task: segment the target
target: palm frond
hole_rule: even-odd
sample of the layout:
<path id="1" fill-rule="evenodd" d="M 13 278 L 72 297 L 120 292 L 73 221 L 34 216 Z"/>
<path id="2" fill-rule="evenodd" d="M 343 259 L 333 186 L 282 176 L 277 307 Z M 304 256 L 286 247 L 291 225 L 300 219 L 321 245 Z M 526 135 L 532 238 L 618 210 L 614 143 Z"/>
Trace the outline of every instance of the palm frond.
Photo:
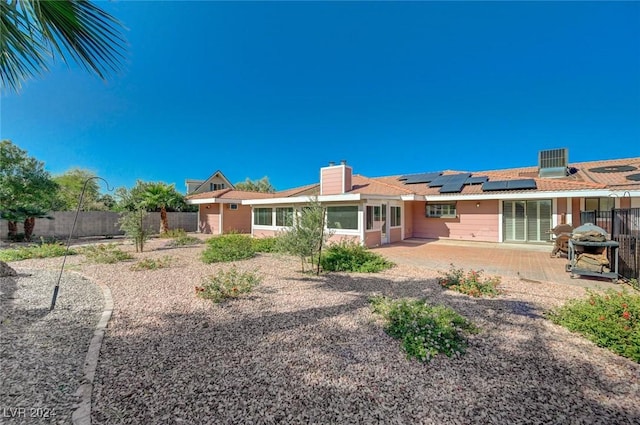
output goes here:
<path id="1" fill-rule="evenodd" d="M 33 0 L 0 0 L 2 11 L 1 25 L 2 39 L 0 45 L 2 56 L 0 67 L 3 85 L 18 91 L 23 81 L 47 70 L 47 62 L 53 57 L 59 57 L 67 64 L 72 60 L 100 78 L 104 80 L 122 67 L 126 42 L 122 34 L 123 26 L 119 21 L 87 0 L 51 0 L 47 1 Z"/>

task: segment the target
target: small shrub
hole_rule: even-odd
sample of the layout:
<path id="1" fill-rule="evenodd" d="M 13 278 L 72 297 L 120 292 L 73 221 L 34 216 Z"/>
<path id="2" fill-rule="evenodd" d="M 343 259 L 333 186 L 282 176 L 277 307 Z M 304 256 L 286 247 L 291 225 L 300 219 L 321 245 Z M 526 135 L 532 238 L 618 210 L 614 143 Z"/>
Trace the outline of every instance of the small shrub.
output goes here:
<path id="1" fill-rule="evenodd" d="M 194 236 L 188 235 L 186 234 L 178 236 L 172 240 L 167 243 L 167 246 L 186 246 L 191 245 L 202 244 L 203 242 L 202 240 Z"/>
<path id="2" fill-rule="evenodd" d="M 27 247 L 22 247 L 11 249 L 0 250 L 0 261 L 17 261 L 34 258 L 46 258 L 63 256 L 66 250 L 65 246 L 58 243 L 44 243 L 37 245 L 31 245 Z M 70 249 L 68 254 L 73 256 L 76 252 Z"/>
<path id="3" fill-rule="evenodd" d="M 365 247 L 353 241 L 341 241 L 341 242 L 330 245 L 327 250 L 323 253 L 320 262 L 323 270 L 330 271 L 360 272 L 371 273 L 379 272 L 383 270 L 391 268 L 395 265 L 378 254 L 371 252 Z"/>
<path id="4" fill-rule="evenodd" d="M 158 235 L 159 238 L 171 239 L 175 239 L 187 236 L 186 230 L 182 229 L 171 229 L 167 231 Z"/>
<path id="5" fill-rule="evenodd" d="M 90 245 L 82 248 L 78 251 L 85 255 L 89 261 L 96 263 L 110 264 L 131 259 L 134 257 L 132 255 L 119 249 L 116 244 L 99 244 L 97 245 Z"/>
<path id="6" fill-rule="evenodd" d="M 631 359 L 640 364 L 640 295 L 630 294 L 625 291 L 621 293 L 611 289 L 603 293 L 596 293 L 590 290 L 588 299 L 578 299 L 569 301 L 563 306 L 548 312 L 547 317 L 553 322 L 565 327 L 571 331 L 579 333 L 600 347 L 606 348 L 617 354 Z"/>
<path id="7" fill-rule="evenodd" d="M 138 261 L 136 264 L 132 265 L 130 269 L 134 271 L 147 270 L 153 270 L 170 267 L 172 262 L 172 258 L 168 256 L 163 257 L 158 259 L 148 258 Z"/>
<path id="8" fill-rule="evenodd" d="M 640 291 L 640 284 L 638 280 L 639 279 L 634 278 L 630 278 L 627 283 L 634 289 Z"/>
<path id="9" fill-rule="evenodd" d="M 449 357 L 465 353 L 467 342 L 463 332 L 472 333 L 478 333 L 477 329 L 473 324 L 450 308 L 441 305 L 432 306 L 421 300 L 392 300 L 386 297 L 377 296 L 370 300 L 374 312 L 382 316 L 386 322 L 385 327 L 386 333 L 395 338 L 401 340 L 403 350 L 406 352 L 408 358 L 415 358 L 423 362 L 428 362 L 439 353 L 443 353 Z"/>
<path id="10" fill-rule="evenodd" d="M 438 278 L 439 284 L 448 289 L 454 290 L 461 293 L 475 297 L 487 296 L 494 297 L 504 292 L 498 288 L 502 280 L 497 276 L 485 278 L 482 277 L 482 270 L 477 271 L 473 270 L 466 272 L 460 268 L 456 268 L 452 263 L 449 272 L 441 273 L 443 276 Z"/>
<path id="11" fill-rule="evenodd" d="M 202 254 L 202 261 L 207 264 L 211 263 L 233 261 L 245 259 L 253 257 L 255 253 L 252 244 L 251 237 L 247 235 L 235 234 L 228 234 L 212 237 L 206 241 L 207 247 Z"/>
<path id="12" fill-rule="evenodd" d="M 251 238 L 253 250 L 256 252 L 261 252 L 265 253 L 276 252 L 277 250 L 277 237 L 264 237 L 260 238 Z"/>
<path id="13" fill-rule="evenodd" d="M 219 271 L 215 276 L 210 276 L 203 281 L 202 285 L 194 287 L 197 296 L 211 301 L 217 303 L 229 298 L 236 298 L 244 294 L 251 292 L 253 288 L 261 282 L 262 277 L 255 272 L 244 271 L 246 272 L 240 272 L 234 267 L 226 271 L 224 270 Z"/>

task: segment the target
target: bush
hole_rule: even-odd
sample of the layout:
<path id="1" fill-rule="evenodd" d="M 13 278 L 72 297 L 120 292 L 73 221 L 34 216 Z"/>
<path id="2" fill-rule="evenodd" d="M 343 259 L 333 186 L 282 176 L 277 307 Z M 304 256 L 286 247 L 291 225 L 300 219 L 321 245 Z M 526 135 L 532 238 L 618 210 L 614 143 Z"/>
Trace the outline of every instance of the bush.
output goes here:
<path id="1" fill-rule="evenodd" d="M 172 240 L 167 243 L 167 246 L 181 246 L 194 245 L 203 243 L 202 240 L 194 236 L 188 235 L 185 233 L 184 235 L 180 235 L 176 237 Z"/>
<path id="2" fill-rule="evenodd" d="M 277 237 L 263 237 L 259 238 L 251 238 L 253 250 L 256 252 L 261 252 L 265 253 L 276 252 L 277 250 Z"/>
<path id="3" fill-rule="evenodd" d="M 247 235 L 235 234 L 228 234 L 212 237 L 206 241 L 207 247 L 202 254 L 202 261 L 207 264 L 217 262 L 223 262 L 240 260 L 253 257 L 255 253 L 252 244 L 251 237 Z"/>
<path id="4" fill-rule="evenodd" d="M 327 271 L 364 272 L 369 273 L 373 273 L 388 269 L 395 265 L 378 254 L 371 252 L 365 247 L 353 241 L 343 241 L 331 245 L 324 252 L 320 261 L 322 268 Z"/>
<path id="5" fill-rule="evenodd" d="M 187 232 L 183 229 L 171 229 L 167 231 L 158 235 L 159 238 L 170 239 L 175 239 L 187 236 Z"/>
<path id="6" fill-rule="evenodd" d="M 588 299 L 571 300 L 561 307 L 550 311 L 546 316 L 552 321 L 582 335 L 599 346 L 640 363 L 640 296 L 624 292 L 620 293 L 611 289 L 603 293 L 596 293 L 590 290 Z"/>
<path id="7" fill-rule="evenodd" d="M 227 271 L 221 270 L 214 276 L 210 276 L 204 280 L 201 286 L 196 286 L 195 291 L 197 296 L 211 301 L 217 303 L 229 298 L 237 298 L 243 294 L 251 292 L 253 288 L 259 284 L 261 280 L 261 276 L 254 272 L 240 272 L 234 267 Z"/>
<path id="8" fill-rule="evenodd" d="M 97 245 L 92 245 L 84 247 L 79 250 L 80 253 L 85 255 L 89 261 L 96 263 L 110 264 L 131 259 L 134 257 L 130 254 L 119 249 L 116 244 L 99 244 Z"/>
<path id="9" fill-rule="evenodd" d="M 134 271 L 147 270 L 153 270 L 170 267 L 172 260 L 172 258 L 168 256 L 163 257 L 158 259 L 147 258 L 139 261 L 136 264 L 132 265 L 130 269 Z"/>
<path id="10" fill-rule="evenodd" d="M 409 358 L 413 357 L 423 362 L 428 362 L 440 352 L 448 356 L 464 354 L 468 343 L 462 332 L 477 333 L 477 329 L 473 324 L 450 308 L 441 305 L 431 306 L 422 300 L 394 300 L 378 296 L 370 300 L 374 312 L 381 315 L 386 321 L 385 329 L 386 333 L 395 338 L 401 340 L 403 349 Z"/>
<path id="11" fill-rule="evenodd" d="M 45 258 L 63 256 L 67 248 L 63 245 L 58 243 L 43 243 L 39 245 L 33 245 L 26 247 L 22 247 L 14 249 L 10 249 L 0 250 L 0 261 L 18 261 L 33 258 Z M 76 251 L 70 249 L 68 253 L 70 255 L 76 254 Z"/>
<path id="12" fill-rule="evenodd" d="M 498 288 L 501 281 L 500 277 L 496 276 L 482 279 L 482 270 L 477 271 L 473 270 L 466 272 L 460 268 L 456 268 L 452 263 L 449 272 L 444 273 L 440 272 L 443 276 L 438 278 L 438 283 L 444 287 L 461 293 L 475 297 L 488 296 L 493 297 L 504 292 Z"/>

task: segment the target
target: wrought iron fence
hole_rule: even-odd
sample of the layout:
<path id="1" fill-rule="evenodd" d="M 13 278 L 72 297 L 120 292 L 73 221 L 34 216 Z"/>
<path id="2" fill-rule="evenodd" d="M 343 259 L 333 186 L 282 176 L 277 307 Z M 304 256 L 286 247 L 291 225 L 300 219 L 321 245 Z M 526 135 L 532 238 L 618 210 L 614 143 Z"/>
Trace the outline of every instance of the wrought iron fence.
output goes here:
<path id="1" fill-rule="evenodd" d="M 580 223 L 583 224 L 587 223 L 591 223 L 604 229 L 610 234 L 612 233 L 612 210 L 606 211 L 591 210 L 589 211 L 580 211 Z"/>
<path id="2" fill-rule="evenodd" d="M 615 209 L 611 210 L 611 239 L 620 242 L 620 247 L 618 251 L 619 261 L 619 274 L 624 277 L 629 279 L 634 278 L 640 280 L 640 208 L 628 208 L 624 209 Z"/>

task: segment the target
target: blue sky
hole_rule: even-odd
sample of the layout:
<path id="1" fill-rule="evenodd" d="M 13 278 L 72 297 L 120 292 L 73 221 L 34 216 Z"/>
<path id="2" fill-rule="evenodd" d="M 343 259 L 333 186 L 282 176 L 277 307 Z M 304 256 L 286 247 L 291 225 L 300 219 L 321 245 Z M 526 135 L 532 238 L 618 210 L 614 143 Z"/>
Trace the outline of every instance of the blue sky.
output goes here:
<path id="1" fill-rule="evenodd" d="M 77 68 L 58 64 L 40 79 L 28 82 L 20 94 L 1 94 L 0 137 L 9 139 L 43 162 L 54 175 L 75 166 L 91 169 L 114 186 L 132 186 L 136 180 L 173 182 L 183 192 L 186 178 L 204 179 L 219 168 L 233 183 L 268 176 L 277 190 L 317 182 L 320 167 L 345 158 L 358 174 L 379 176 L 451 169 L 473 171 L 536 165 L 538 150 L 568 147 L 570 162 L 640 156 L 640 2 L 622 2 L 206 2 L 116 1 L 98 3 L 126 24 L 129 45 L 125 70 L 105 83 Z"/>

